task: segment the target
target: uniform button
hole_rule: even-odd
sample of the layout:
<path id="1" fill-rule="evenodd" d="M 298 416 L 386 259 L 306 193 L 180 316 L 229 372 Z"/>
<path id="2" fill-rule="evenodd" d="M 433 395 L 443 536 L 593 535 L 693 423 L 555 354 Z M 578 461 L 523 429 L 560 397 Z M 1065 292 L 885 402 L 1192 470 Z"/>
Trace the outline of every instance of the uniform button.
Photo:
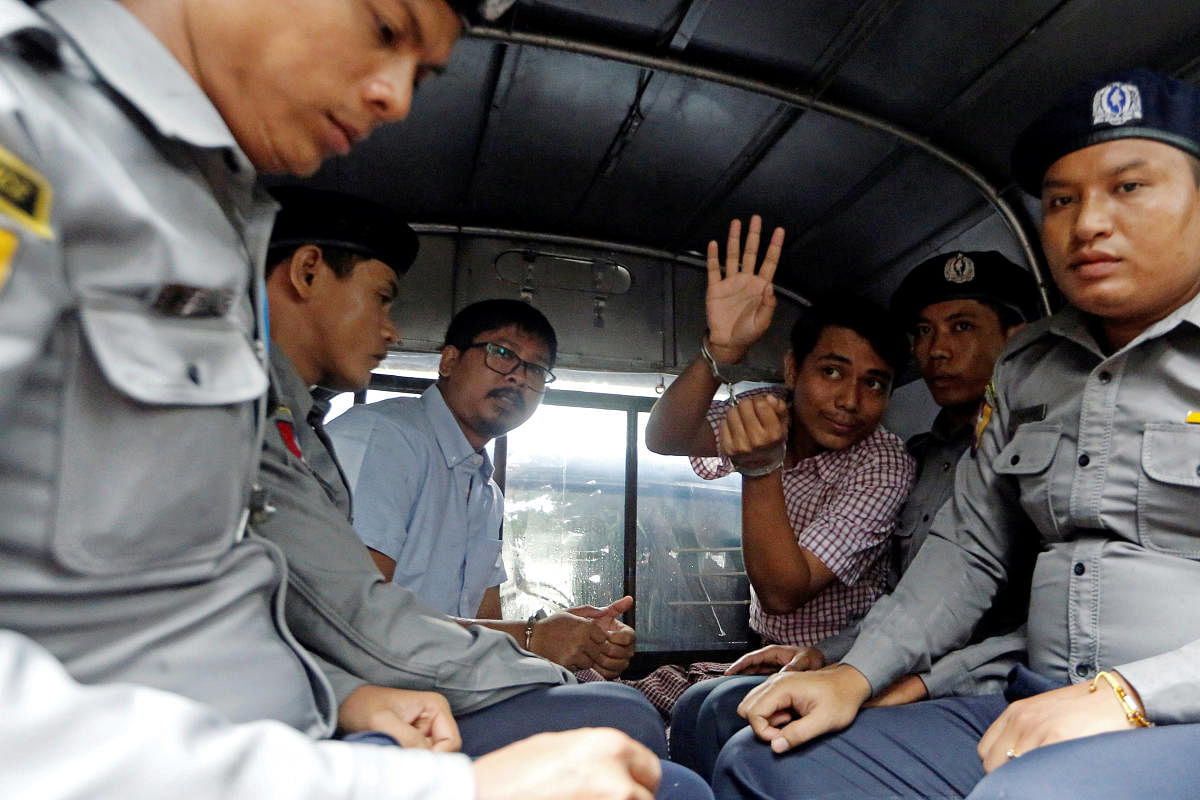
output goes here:
<path id="1" fill-rule="evenodd" d="M 186 369 L 187 377 L 195 384 L 199 385 L 200 379 L 199 369 L 197 365 L 193 363 L 194 364 L 188 364 Z"/>
<path id="2" fill-rule="evenodd" d="M 1088 466 L 1090 462 L 1090 456 L 1086 453 L 1082 453 L 1078 458 L 1078 463 L 1080 467 L 1084 467 Z"/>
<path id="3" fill-rule="evenodd" d="M 1091 671 L 1090 665 L 1081 663 L 1076 667 L 1075 671 L 1078 676 L 1082 677 L 1086 677 Z"/>
<path id="4" fill-rule="evenodd" d="M 942 468 L 944 472 L 949 470 L 951 467 L 951 463 L 948 462 L 944 462 Z"/>
<path id="5" fill-rule="evenodd" d="M 928 522 L 930 518 L 929 514 L 924 514 L 922 520 L 924 522 Z"/>
<path id="6" fill-rule="evenodd" d="M 1197 475 L 1200 475 L 1200 466 L 1197 466 L 1196 471 Z"/>
<path id="7" fill-rule="evenodd" d="M 1020 459 L 1020 455 L 1013 455 L 1010 460 L 1010 464 L 1015 466 L 1019 463 Z"/>
<path id="8" fill-rule="evenodd" d="M 1111 381 L 1112 377 L 1111 373 L 1107 371 L 1102 371 L 1098 376 L 1099 381 L 1103 384 L 1107 384 Z"/>
<path id="9" fill-rule="evenodd" d="M 1082 562 L 1078 562 L 1074 564 L 1073 571 L 1076 576 L 1081 576 L 1085 574 L 1086 570 L 1085 566 Z"/>

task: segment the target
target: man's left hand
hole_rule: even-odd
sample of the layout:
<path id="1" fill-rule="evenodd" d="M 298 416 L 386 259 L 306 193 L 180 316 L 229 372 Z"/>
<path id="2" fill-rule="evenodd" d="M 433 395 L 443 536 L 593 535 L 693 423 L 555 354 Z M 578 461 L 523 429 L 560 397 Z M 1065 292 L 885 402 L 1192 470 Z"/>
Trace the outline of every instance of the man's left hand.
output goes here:
<path id="1" fill-rule="evenodd" d="M 1039 747 L 1105 732 L 1127 730 L 1133 727 L 1127 719 L 1118 698 L 1109 686 L 1102 681 L 1092 693 L 1090 681 L 1043 693 L 1011 704 L 984 734 L 977 749 L 985 770 L 989 772 L 1013 758 L 1027 753 Z M 1141 704 L 1136 695 L 1124 680 L 1120 679 L 1135 706 Z"/>
<path id="2" fill-rule="evenodd" d="M 391 735 L 403 748 L 426 749 L 442 752 L 457 752 L 461 746 L 460 734 L 446 699 L 437 693 L 364 685 L 350 693 L 340 706 L 338 712 L 338 727 L 347 732 L 378 731 Z"/>

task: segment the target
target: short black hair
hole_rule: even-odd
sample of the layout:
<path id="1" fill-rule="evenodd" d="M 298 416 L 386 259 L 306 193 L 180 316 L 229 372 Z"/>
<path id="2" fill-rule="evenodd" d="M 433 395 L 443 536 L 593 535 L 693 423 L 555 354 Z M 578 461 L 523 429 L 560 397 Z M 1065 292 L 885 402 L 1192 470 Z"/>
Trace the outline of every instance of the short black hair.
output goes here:
<path id="1" fill-rule="evenodd" d="M 898 376 L 906 365 L 910 354 L 909 341 L 904 329 L 890 312 L 882 306 L 864 298 L 852 297 L 822 300 L 803 311 L 791 330 L 790 341 L 793 357 L 798 365 L 812 352 L 825 329 L 829 327 L 844 327 L 861 336 L 890 367 L 894 378 Z"/>
<path id="2" fill-rule="evenodd" d="M 331 269 L 339 279 L 344 279 L 350 276 L 358 263 L 371 259 L 371 257 L 354 251 L 334 246 L 314 245 L 320 248 L 322 255 L 322 259 Z M 295 252 L 305 245 L 297 245 L 282 247 L 274 247 L 268 250 L 265 274 L 268 278 L 277 266 L 287 260 L 291 259 Z"/>
<path id="3" fill-rule="evenodd" d="M 445 334 L 444 345 L 463 350 L 473 343 L 476 336 L 483 332 L 514 325 L 524 333 L 539 339 L 545 344 L 549 352 L 550 367 L 554 366 L 557 354 L 557 337 L 552 325 L 541 312 L 526 302 L 510 299 L 490 299 L 471 304 L 459 311 L 453 318 Z"/>

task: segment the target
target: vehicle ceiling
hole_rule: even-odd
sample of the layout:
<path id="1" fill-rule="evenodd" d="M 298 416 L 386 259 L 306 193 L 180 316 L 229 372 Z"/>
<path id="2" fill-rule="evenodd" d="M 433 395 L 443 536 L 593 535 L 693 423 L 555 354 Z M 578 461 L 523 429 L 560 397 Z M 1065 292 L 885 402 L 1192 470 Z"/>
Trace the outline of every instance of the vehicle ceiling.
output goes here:
<path id="1" fill-rule="evenodd" d="M 414 224 L 523 231 L 531 236 L 574 237 L 674 254 L 702 251 L 707 239 L 721 237 L 729 218 L 757 212 L 789 232 L 777 282 L 804 296 L 852 288 L 884 300 L 907 268 L 947 246 L 998 248 L 1019 259 L 1027 252 L 989 195 L 1003 198 L 1028 227 L 1028 201 L 1011 185 L 1007 154 L 1020 127 L 1064 89 L 1085 76 L 1112 68 L 1147 64 L 1187 80 L 1200 80 L 1200 4 L 1190 0 L 771 0 L 519 0 L 497 27 L 475 28 L 459 43 L 448 71 L 419 90 L 408 121 L 379 130 L 350 157 L 327 164 L 313 182 L 386 200 Z M 974 170 L 974 180 L 950 161 Z"/>

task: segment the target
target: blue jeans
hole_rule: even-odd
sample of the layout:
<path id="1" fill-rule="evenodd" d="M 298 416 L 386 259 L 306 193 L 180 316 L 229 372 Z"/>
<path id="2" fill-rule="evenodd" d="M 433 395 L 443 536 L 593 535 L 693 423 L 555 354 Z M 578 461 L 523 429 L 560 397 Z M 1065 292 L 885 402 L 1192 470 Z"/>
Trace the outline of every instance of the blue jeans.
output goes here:
<path id="1" fill-rule="evenodd" d="M 1120 800 L 1139 797 L 1177 798 L 1193 796 L 1200 781 L 1200 724 L 1175 725 L 1102 734 L 1038 748 L 985 775 L 975 749 L 982 734 L 1008 705 L 1002 695 L 932 700 L 901 707 L 864 710 L 846 731 L 822 738 L 782 755 L 776 755 L 747 728 L 735 735 L 720 753 L 712 782 L 716 798 L 855 800 L 915 800 L 919 798 L 966 798 L 970 800 Z"/>
<path id="2" fill-rule="evenodd" d="M 540 732 L 568 730 L 585 727 L 608 727 L 620 730 L 646 746 L 662 759 L 667 757 L 665 732 L 661 717 L 655 708 L 636 689 L 616 683 L 585 683 L 534 689 L 474 712 L 456 717 L 463 742 L 462 752 L 475 757 Z"/>
<path id="3" fill-rule="evenodd" d="M 726 741 L 747 724 L 736 712 L 737 707 L 749 691 L 767 679 L 767 675 L 737 675 L 720 677 L 698 683 L 688 688 L 677 702 L 673 710 L 671 722 L 670 751 L 672 760 L 693 770 L 707 780 L 711 778 L 718 754 Z"/>

